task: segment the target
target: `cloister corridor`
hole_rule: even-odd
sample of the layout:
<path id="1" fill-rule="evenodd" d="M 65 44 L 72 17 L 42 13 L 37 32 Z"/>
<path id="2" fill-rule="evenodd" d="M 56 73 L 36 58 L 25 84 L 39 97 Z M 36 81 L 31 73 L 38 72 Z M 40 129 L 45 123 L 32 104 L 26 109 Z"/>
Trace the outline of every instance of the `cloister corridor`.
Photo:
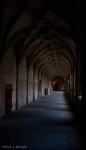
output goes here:
<path id="1" fill-rule="evenodd" d="M 18 149 L 35 150 L 86 150 L 86 6 L 85 1 L 79 0 L 80 1 L 70 0 L 1 0 L 0 3 L 0 150 L 5 150 L 3 149 L 12 150 Z"/>
<path id="2" fill-rule="evenodd" d="M 52 95 L 47 95 L 41 98 L 40 98 L 36 101 L 32 102 L 28 105 L 23 106 L 20 110 L 14 111 L 8 114 L 0 120 L 0 142 L 2 150 L 4 146 L 8 146 L 9 148 L 7 149 L 13 149 L 18 148 L 30 150 L 85 150 L 83 146 L 82 140 L 79 133 L 79 129 L 76 120 L 72 111 L 65 97 L 64 92 L 60 91 L 54 91 L 50 94 Z"/>

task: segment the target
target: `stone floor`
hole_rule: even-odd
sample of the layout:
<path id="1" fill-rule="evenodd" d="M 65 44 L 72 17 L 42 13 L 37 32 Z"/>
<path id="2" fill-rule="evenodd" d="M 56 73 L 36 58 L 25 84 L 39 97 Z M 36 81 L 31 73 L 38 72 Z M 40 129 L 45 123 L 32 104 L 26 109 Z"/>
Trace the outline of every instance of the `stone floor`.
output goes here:
<path id="1" fill-rule="evenodd" d="M 48 96 L 47 95 L 34 102 L 33 102 L 28 105 L 24 106 L 19 110 L 12 112 L 8 114 L 0 120 L 0 149 L 9 149 L 7 150 L 14 149 L 12 150 L 17 149 L 36 150 L 84 150 L 79 133 L 77 123 L 71 110 L 64 96 L 64 93 L 59 91 L 60 92 L 52 92 L 52 94 Z"/>

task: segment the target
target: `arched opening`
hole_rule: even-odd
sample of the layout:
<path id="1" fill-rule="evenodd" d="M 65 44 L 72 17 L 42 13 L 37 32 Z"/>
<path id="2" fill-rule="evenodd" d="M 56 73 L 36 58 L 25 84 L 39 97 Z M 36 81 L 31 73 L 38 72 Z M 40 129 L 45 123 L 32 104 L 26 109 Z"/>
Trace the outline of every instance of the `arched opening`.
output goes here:
<path id="1" fill-rule="evenodd" d="M 52 86 L 54 91 L 64 91 L 64 80 L 61 76 L 57 76 L 53 78 L 52 81 Z"/>

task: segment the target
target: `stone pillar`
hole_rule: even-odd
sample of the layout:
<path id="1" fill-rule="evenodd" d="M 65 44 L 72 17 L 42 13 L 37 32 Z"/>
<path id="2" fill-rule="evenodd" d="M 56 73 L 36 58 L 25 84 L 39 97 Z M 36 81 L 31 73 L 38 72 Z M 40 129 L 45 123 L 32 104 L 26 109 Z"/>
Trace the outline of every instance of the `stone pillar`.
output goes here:
<path id="1" fill-rule="evenodd" d="M 27 78 L 26 91 L 26 104 L 28 104 L 28 85 L 29 79 L 28 81 L 29 71 L 28 62 L 26 60 L 26 64 L 27 66 L 26 67 L 27 71 L 26 76 L 27 74 Z"/>
<path id="2" fill-rule="evenodd" d="M 78 62 L 79 56 L 78 58 L 79 54 L 77 50 L 76 61 L 76 65 L 75 76 L 76 74 L 75 83 L 75 108 L 77 108 L 77 104 L 78 96 L 78 86 L 79 88 L 78 82 L 79 78 L 78 80 L 78 69 L 79 65 L 78 67 Z"/>
<path id="3" fill-rule="evenodd" d="M 35 101 L 35 75 L 36 71 L 34 67 L 33 68 L 33 101 Z"/>
<path id="4" fill-rule="evenodd" d="M 44 96 L 44 77 L 42 73 L 42 82 L 41 86 L 42 92 L 42 96 Z"/>
<path id="5" fill-rule="evenodd" d="M 33 101 L 33 84 L 34 86 L 33 81 L 33 74 L 34 76 L 33 69 L 33 64 L 28 64 L 28 103 Z"/>
<path id="6" fill-rule="evenodd" d="M 38 99 L 38 69 L 35 65 L 33 71 L 33 100 L 34 100 Z"/>
<path id="7" fill-rule="evenodd" d="M 41 97 L 42 93 L 41 95 L 41 73 L 39 69 L 38 72 L 38 97 Z"/>
<path id="8" fill-rule="evenodd" d="M 68 95 L 67 93 L 68 97 L 67 95 L 69 101 L 70 99 L 70 79 L 68 77 L 67 85 L 68 83 L 67 87 L 68 91 Z"/>
<path id="9" fill-rule="evenodd" d="M 75 66 L 73 65 L 72 80 L 72 103 L 75 104 Z"/>
<path id="10" fill-rule="evenodd" d="M 19 67 L 20 66 L 16 65 L 16 104 L 15 108 L 18 109 L 19 105 L 18 100 L 18 86 L 19 74 Z"/>

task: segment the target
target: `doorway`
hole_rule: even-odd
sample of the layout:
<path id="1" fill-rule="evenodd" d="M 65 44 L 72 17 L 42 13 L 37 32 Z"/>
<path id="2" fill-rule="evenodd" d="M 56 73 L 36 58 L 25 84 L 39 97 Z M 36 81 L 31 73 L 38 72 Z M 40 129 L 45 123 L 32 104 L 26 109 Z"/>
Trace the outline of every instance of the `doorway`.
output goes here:
<path id="1" fill-rule="evenodd" d="M 57 76 L 53 78 L 52 81 L 52 86 L 54 91 L 64 91 L 64 80 L 61 76 Z"/>
<path id="2" fill-rule="evenodd" d="M 6 84 L 5 87 L 5 114 L 6 114 L 12 111 L 12 93 L 13 89 L 12 88 L 12 84 Z"/>

